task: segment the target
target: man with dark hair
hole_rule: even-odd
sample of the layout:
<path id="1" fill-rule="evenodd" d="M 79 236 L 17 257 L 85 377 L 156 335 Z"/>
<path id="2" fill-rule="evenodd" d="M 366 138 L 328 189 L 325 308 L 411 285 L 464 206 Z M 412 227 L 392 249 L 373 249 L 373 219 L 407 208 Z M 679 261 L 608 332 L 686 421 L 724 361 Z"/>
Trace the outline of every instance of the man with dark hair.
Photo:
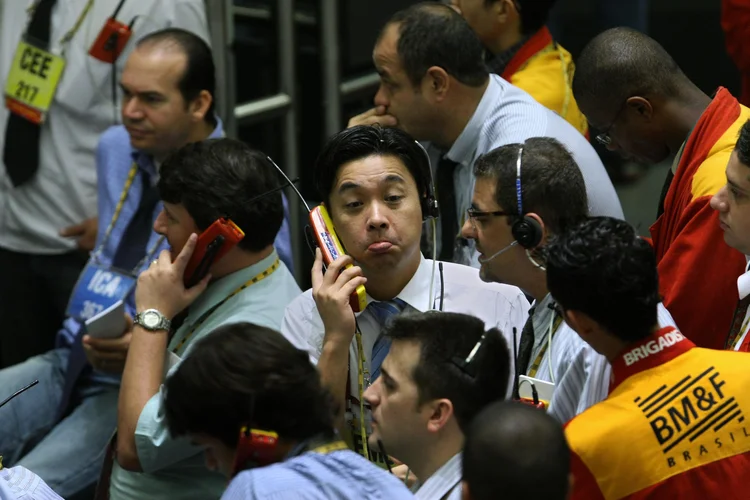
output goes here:
<path id="1" fill-rule="evenodd" d="M 529 318 L 520 336 L 517 364 L 517 376 L 525 376 L 554 385 L 554 392 L 549 402 L 549 412 L 563 423 L 606 396 L 609 383 L 609 370 L 606 361 L 570 330 L 554 312 L 552 298 L 547 288 L 545 270 L 540 250 L 560 233 L 588 216 L 584 181 L 572 155 L 556 140 L 549 138 L 532 138 L 523 143 L 503 146 L 479 158 L 475 166 L 476 180 L 472 205 L 462 230 L 464 237 L 474 240 L 479 251 L 480 275 L 484 280 L 511 284 L 519 287 L 535 299 Z M 664 310 L 665 324 L 672 324 L 669 316 Z"/>
<path id="2" fill-rule="evenodd" d="M 719 224 L 724 233 L 724 241 L 728 245 L 744 254 L 750 264 L 750 206 L 747 202 L 750 197 L 750 119 L 742 126 L 737 141 L 726 168 L 726 185 L 719 189 L 710 201 L 711 207 L 719 213 Z M 750 300 L 750 265 L 737 280 L 740 303 L 736 310 L 725 348 L 746 352 L 750 352 L 750 338 L 748 334 L 750 322 L 750 310 L 746 307 Z"/>
<path id="3" fill-rule="evenodd" d="M 391 348 L 382 365 L 381 374 L 365 392 L 364 397 L 372 409 L 372 434 L 369 438 L 369 445 L 389 454 L 409 467 L 419 480 L 416 490 L 417 499 L 461 499 L 461 451 L 464 445 L 464 434 L 470 422 L 483 408 L 495 401 L 504 399 L 507 393 L 510 355 L 502 333 L 495 328 L 486 331 L 483 320 L 464 314 L 427 312 L 420 314 L 408 314 L 395 318 L 382 334 L 392 342 Z"/>
<path id="4" fill-rule="evenodd" d="M 281 332 L 296 345 L 308 351 L 319 369 L 324 384 L 335 397 L 339 412 L 337 425 L 362 455 L 384 464 L 384 455 L 368 447 L 370 409 L 362 394 L 371 381 L 376 380 L 391 343 L 380 331 L 391 319 L 403 312 L 448 311 L 470 314 L 482 319 L 488 328 L 497 327 L 510 340 L 510 332 L 521 327 L 527 318 L 528 303 L 520 290 L 510 285 L 482 283 L 476 270 L 468 267 L 424 258 L 420 251 L 422 222 L 436 215 L 428 159 L 418 143 L 399 129 L 368 126 L 358 126 L 343 131 L 331 138 L 320 153 L 314 169 L 315 184 L 329 212 L 335 231 L 348 254 L 338 258 L 323 271 L 323 260 L 318 250 L 312 272 L 312 287 L 287 307 Z M 354 315 L 349 298 L 359 285 L 365 285 L 367 306 Z"/>
<path id="5" fill-rule="evenodd" d="M 430 142 L 429 150 L 435 166 L 436 189 L 441 207 L 439 253 L 440 259 L 478 266 L 476 251 L 470 243 L 459 236 L 465 212 L 470 205 L 473 182 L 473 166 L 477 157 L 499 146 L 521 142 L 531 137 L 544 136 L 554 137 L 569 148 L 582 171 L 586 185 L 591 213 L 622 217 L 622 211 L 615 191 L 598 156 L 586 139 L 564 120 L 497 75 L 489 75 L 485 66 L 482 45 L 465 20 L 449 6 L 436 3 L 422 3 L 398 12 L 386 23 L 375 46 L 373 60 L 381 78 L 381 85 L 375 97 L 375 108 L 351 119 L 349 125 L 380 123 L 385 126 L 395 126 L 411 134 L 417 140 Z"/>
<path id="6" fill-rule="evenodd" d="M 489 58 L 487 64 L 490 71 L 500 76 L 515 86 L 527 92 L 538 102 L 559 115 L 584 135 L 588 136 L 588 125 L 585 117 L 580 111 L 572 94 L 572 80 L 575 68 L 570 53 L 555 41 L 546 25 L 549 13 L 557 0 L 452 0 L 452 4 L 463 16 L 487 49 Z"/>
<path id="7" fill-rule="evenodd" d="M 723 172 L 735 144 L 740 127 L 750 118 L 750 110 L 740 105 L 725 88 L 719 88 L 711 99 L 687 78 L 667 52 L 654 39 L 628 28 L 616 28 L 602 33 L 590 42 L 579 57 L 573 87 L 578 104 L 592 126 L 602 131 L 596 138 L 611 150 L 618 150 L 645 163 L 659 163 L 671 156 L 675 157 L 663 188 L 656 222 L 650 229 L 661 280 L 661 293 L 665 305 L 687 337 L 701 347 L 720 348 L 724 346 L 737 300 L 733 287 L 745 264 L 742 254 L 721 242 L 718 216 L 709 204 L 711 198 L 726 182 Z"/>
<path id="8" fill-rule="evenodd" d="M 248 321 L 271 328 L 279 328 L 285 307 L 299 292 L 299 288 L 274 249 L 273 240 L 283 220 L 281 194 L 273 191 L 279 184 L 279 175 L 265 156 L 234 140 L 216 139 L 186 145 L 168 157 L 161 166 L 158 187 L 164 206 L 154 225 L 154 230 L 166 238 L 172 252 L 164 250 L 148 269 L 139 276 L 135 296 L 136 314 L 118 402 L 116 450 L 108 459 L 116 460 L 111 475 L 110 498 L 146 498 L 194 499 L 218 496 L 223 487 L 222 479 L 200 468 L 200 450 L 185 440 L 173 440 L 168 435 L 163 417 L 163 394 L 161 386 L 165 374 L 191 353 L 195 342 L 223 324 Z M 245 232 L 243 240 L 208 267 L 206 276 L 188 289 L 185 284 L 187 264 L 197 245 L 197 235 L 221 218 L 228 218 Z"/>
<path id="9" fill-rule="evenodd" d="M 612 381 L 608 398 L 575 418 L 566 425 L 566 436 L 572 452 L 573 499 L 674 498 L 742 498 L 750 466 L 750 440 L 743 412 L 750 406 L 748 354 L 698 348 L 673 327 L 661 328 L 657 322 L 657 306 L 659 302 L 659 278 L 653 249 L 626 222 L 598 216 L 561 235 L 546 248 L 548 286 L 567 324 L 612 364 Z"/>
<path id="10" fill-rule="evenodd" d="M 248 323 L 237 323 L 220 327 L 198 343 L 195 350 L 166 381 L 165 416 L 169 430 L 174 437 L 186 436 L 203 449 L 207 468 L 220 472 L 232 481 L 222 498 L 227 500 L 280 498 L 376 498 L 392 500 L 412 497 L 401 481 L 347 448 L 334 431 L 333 399 L 321 385 L 319 377 L 306 352 L 297 349 L 275 330 Z M 256 441 L 258 435 L 272 439 L 272 445 L 264 446 Z"/>
<path id="11" fill-rule="evenodd" d="M 463 455 L 463 500 L 493 500 L 498 498 L 498 492 L 502 492 L 502 498 L 509 500 L 524 500 L 530 498 L 549 500 L 566 500 L 569 490 L 570 453 L 561 424 L 545 413 L 527 405 L 514 402 L 495 402 L 483 410 L 472 421 L 466 433 Z"/>

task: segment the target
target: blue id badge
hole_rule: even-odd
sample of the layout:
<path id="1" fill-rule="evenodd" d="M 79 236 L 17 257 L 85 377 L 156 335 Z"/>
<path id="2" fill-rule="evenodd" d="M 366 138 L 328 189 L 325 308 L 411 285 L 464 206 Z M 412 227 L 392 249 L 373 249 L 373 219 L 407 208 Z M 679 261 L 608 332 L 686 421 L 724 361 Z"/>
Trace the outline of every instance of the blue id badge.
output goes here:
<path id="1" fill-rule="evenodd" d="M 92 257 L 85 267 L 79 278 L 66 310 L 66 315 L 82 321 L 89 319 L 113 305 L 120 300 L 124 300 L 134 287 L 136 282 L 136 278 L 123 272 L 97 264 Z"/>

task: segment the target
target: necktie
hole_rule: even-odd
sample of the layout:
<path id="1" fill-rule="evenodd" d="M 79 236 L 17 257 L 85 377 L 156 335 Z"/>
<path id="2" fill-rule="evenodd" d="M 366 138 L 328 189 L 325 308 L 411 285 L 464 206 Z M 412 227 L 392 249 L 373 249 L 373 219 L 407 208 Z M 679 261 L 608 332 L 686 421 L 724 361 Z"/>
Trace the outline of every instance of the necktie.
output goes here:
<path id="1" fill-rule="evenodd" d="M 732 348 L 736 340 L 742 333 L 742 327 L 748 308 L 750 305 L 750 295 L 749 295 L 739 301 L 735 311 L 729 333 L 727 337 L 725 348 L 730 349 Z"/>
<path id="2" fill-rule="evenodd" d="M 142 182 L 142 193 L 137 210 L 122 236 L 121 242 L 116 251 L 112 263 L 113 267 L 124 270 L 133 270 L 146 255 L 148 242 L 153 231 L 153 212 L 159 200 L 159 196 L 157 188 L 151 185 L 150 176 L 146 173 L 140 170 Z"/>
<path id="3" fill-rule="evenodd" d="M 9 177 L 14 186 L 18 187 L 33 178 L 38 169 L 39 161 L 39 146 L 41 131 L 41 125 L 29 121 L 11 112 L 8 118 L 5 134 L 3 160 Z M 27 30 L 27 37 L 46 48 L 49 46 L 51 26 L 51 16 L 56 0 L 40 0 L 35 9 Z"/>
<path id="4" fill-rule="evenodd" d="M 407 304 L 402 300 L 397 298 L 390 301 L 372 302 L 367 306 L 381 326 L 381 332 L 373 346 L 371 360 L 371 380 L 375 381 L 380 374 L 380 368 L 390 348 L 390 339 L 386 337 L 382 334 L 382 330 L 389 325 L 392 318 L 401 313 Z"/>
<path id="5" fill-rule="evenodd" d="M 516 361 L 516 372 L 518 376 L 526 374 L 530 360 L 534 342 L 534 336 L 533 317 L 536 306 L 533 306 L 529 311 L 529 316 L 523 328 L 519 344 L 518 355 Z M 514 394 L 517 394 L 517 385 L 514 389 Z M 516 384 L 518 378 L 516 376 Z"/>
<path id="6" fill-rule="evenodd" d="M 441 232 L 441 248 L 438 260 L 451 262 L 453 259 L 455 239 L 459 229 L 456 211 L 456 198 L 454 180 L 454 172 L 459 164 L 443 156 L 438 164 L 436 175 L 438 201 L 441 208 L 440 214 Z"/>

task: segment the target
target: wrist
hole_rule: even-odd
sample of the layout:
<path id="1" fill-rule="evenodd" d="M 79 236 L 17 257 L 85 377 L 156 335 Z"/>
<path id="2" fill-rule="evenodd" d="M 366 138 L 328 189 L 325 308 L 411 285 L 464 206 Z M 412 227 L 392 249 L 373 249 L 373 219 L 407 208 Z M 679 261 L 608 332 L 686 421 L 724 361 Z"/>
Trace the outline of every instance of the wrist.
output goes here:
<path id="1" fill-rule="evenodd" d="M 153 333 L 162 331 L 165 332 L 169 332 L 171 325 L 171 317 L 167 317 L 161 310 L 154 308 L 147 308 L 139 311 L 134 319 L 134 326 L 138 326 L 142 329 Z"/>
<path id="2" fill-rule="evenodd" d="M 338 351 L 348 351 L 350 346 L 355 332 L 348 332 L 341 330 L 332 330 L 326 329 L 325 332 L 323 342 L 323 349 L 328 350 L 333 352 Z"/>

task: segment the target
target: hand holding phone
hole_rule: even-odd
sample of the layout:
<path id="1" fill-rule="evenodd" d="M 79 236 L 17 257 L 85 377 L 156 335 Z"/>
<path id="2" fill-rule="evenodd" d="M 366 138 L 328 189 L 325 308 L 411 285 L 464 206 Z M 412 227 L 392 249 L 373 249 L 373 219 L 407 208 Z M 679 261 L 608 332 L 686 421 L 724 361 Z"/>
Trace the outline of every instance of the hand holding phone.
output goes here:
<path id="1" fill-rule="evenodd" d="M 185 287 L 189 288 L 200 282 L 207 274 L 212 264 L 220 259 L 244 238 L 244 232 L 228 218 L 219 218 L 199 235 L 196 247 L 185 269 L 184 279 Z"/>

